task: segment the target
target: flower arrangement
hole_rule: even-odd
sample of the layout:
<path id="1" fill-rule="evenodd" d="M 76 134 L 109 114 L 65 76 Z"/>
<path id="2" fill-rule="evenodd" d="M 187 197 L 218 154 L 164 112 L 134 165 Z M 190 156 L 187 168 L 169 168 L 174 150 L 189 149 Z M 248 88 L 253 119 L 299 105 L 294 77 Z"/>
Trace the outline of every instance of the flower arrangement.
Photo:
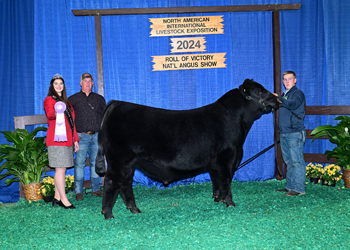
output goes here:
<path id="1" fill-rule="evenodd" d="M 55 192 L 54 178 L 53 178 L 50 176 L 43 178 L 42 182 L 42 186 L 40 188 L 41 194 L 44 196 L 53 196 Z"/>
<path id="2" fill-rule="evenodd" d="M 69 191 L 73 191 L 74 189 L 74 176 L 70 175 L 66 175 L 65 178 L 65 190 L 67 194 Z"/>
<path id="3" fill-rule="evenodd" d="M 324 184 L 329 185 L 336 184 L 342 177 L 342 173 L 340 172 L 341 168 L 337 165 L 333 164 L 332 164 L 325 166 L 321 171 L 322 175 L 321 176 L 322 179 Z"/>
<path id="4" fill-rule="evenodd" d="M 323 166 L 320 164 L 314 164 L 310 162 L 306 167 L 306 177 L 309 178 L 321 178 Z"/>
<path id="5" fill-rule="evenodd" d="M 54 178 L 50 176 L 46 176 L 42 181 L 42 185 L 40 189 L 42 195 L 45 196 L 54 196 L 55 192 Z M 65 190 L 67 194 L 69 191 L 73 191 L 74 187 L 74 176 L 68 175 L 66 176 L 65 177 Z"/>

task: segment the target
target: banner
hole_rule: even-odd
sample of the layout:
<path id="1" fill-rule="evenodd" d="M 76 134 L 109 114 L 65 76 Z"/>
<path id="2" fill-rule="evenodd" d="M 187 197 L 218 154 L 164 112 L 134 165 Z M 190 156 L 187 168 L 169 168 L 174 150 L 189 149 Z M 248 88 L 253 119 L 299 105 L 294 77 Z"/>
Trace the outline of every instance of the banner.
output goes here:
<path id="1" fill-rule="evenodd" d="M 175 53 L 194 52 L 202 52 L 206 51 L 206 45 L 203 44 L 206 43 L 205 38 L 206 37 L 186 37 L 184 38 L 170 38 L 171 42 L 173 42 L 169 44 L 174 48 L 171 49 L 171 53 Z"/>
<path id="2" fill-rule="evenodd" d="M 222 16 L 196 16 L 192 17 L 186 17 L 164 18 L 151 18 L 149 19 L 152 24 L 150 27 L 152 29 L 150 33 L 150 37 L 161 36 L 183 36 L 190 35 L 213 34 L 224 34 L 223 26 L 224 27 Z"/>
<path id="3" fill-rule="evenodd" d="M 226 64 L 224 63 L 226 59 L 225 57 L 226 53 L 211 53 L 209 54 L 192 54 L 174 55 L 152 56 L 153 58 L 152 62 L 154 63 L 152 72 L 153 71 L 175 70 L 196 69 L 222 68 L 226 68 Z"/>

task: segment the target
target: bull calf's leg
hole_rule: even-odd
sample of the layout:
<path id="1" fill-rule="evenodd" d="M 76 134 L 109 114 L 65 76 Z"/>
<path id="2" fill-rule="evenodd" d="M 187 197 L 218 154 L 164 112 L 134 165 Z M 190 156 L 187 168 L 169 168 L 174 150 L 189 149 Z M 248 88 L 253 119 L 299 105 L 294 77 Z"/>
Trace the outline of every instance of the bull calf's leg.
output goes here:
<path id="1" fill-rule="evenodd" d="M 232 206 L 236 206 L 235 205 L 232 200 L 231 184 L 232 176 L 234 176 L 230 174 L 225 171 L 225 173 L 221 173 L 221 179 L 219 173 L 216 171 L 209 171 L 209 173 L 211 177 L 213 188 L 213 194 L 214 202 L 225 202 L 228 207 Z M 231 178 L 225 178 L 225 176 L 231 176 Z"/>
<path id="2" fill-rule="evenodd" d="M 227 207 L 235 206 L 235 205 L 232 200 L 231 184 L 233 175 L 232 171 L 229 169 L 221 168 L 218 173 L 218 178 L 220 186 L 220 190 L 221 194 L 219 198 L 222 199 L 219 201 L 222 201 L 226 203 Z"/>
<path id="3" fill-rule="evenodd" d="M 213 193 L 214 202 L 220 202 L 222 201 L 220 187 L 218 172 L 216 171 L 210 170 L 212 171 L 209 171 L 210 176 L 212 181 Z"/>
<path id="4" fill-rule="evenodd" d="M 132 186 L 134 171 L 134 169 L 132 169 L 127 175 L 121 187 L 120 192 L 122 198 L 128 210 L 129 209 L 132 213 L 136 214 L 137 213 L 141 213 L 140 209 L 136 206 L 135 199 L 133 192 Z"/>
<path id="5" fill-rule="evenodd" d="M 226 202 L 227 207 L 229 207 L 236 206 L 234 202 L 232 200 L 231 183 L 232 178 L 228 179 L 223 180 L 222 189 L 222 196 L 224 199 L 225 204 Z"/>
<path id="6" fill-rule="evenodd" d="M 120 188 L 121 184 L 120 180 L 119 182 L 120 184 L 118 186 L 118 181 L 114 179 L 107 173 L 107 174 L 104 181 L 104 188 L 102 204 L 102 212 L 107 220 L 113 218 L 114 218 L 112 211 L 114 205 L 118 195 Z"/>
<path id="7" fill-rule="evenodd" d="M 236 148 L 235 150 L 223 152 L 220 159 L 218 159 L 219 167 L 219 182 L 221 186 L 221 195 L 223 199 L 227 206 L 227 207 L 236 206 L 232 200 L 231 184 L 232 182 L 233 175 L 242 159 L 243 155 L 243 149 L 241 148 Z"/>

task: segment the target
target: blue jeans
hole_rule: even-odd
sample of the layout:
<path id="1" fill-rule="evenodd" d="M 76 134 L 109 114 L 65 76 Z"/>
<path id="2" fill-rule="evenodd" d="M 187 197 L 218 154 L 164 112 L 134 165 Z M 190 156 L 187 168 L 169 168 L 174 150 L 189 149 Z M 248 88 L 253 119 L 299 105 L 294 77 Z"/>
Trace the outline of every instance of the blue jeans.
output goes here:
<path id="1" fill-rule="evenodd" d="M 280 134 L 280 140 L 283 159 L 287 167 L 287 184 L 286 188 L 291 191 L 295 191 L 299 193 L 305 193 L 306 169 L 306 165 L 304 159 L 303 153 L 305 141 L 306 134 L 305 130 L 298 132 L 294 133 L 290 133 Z"/>
<path id="2" fill-rule="evenodd" d="M 98 150 L 98 133 L 91 135 L 80 133 L 78 133 L 79 141 L 79 150 L 76 154 L 74 168 L 74 178 L 75 180 L 74 185 L 76 193 L 82 193 L 83 191 L 84 173 L 85 161 L 87 157 L 87 154 L 89 154 L 90 170 L 90 179 L 92 187 L 92 193 L 100 189 L 100 178 L 95 171 L 95 162 Z"/>

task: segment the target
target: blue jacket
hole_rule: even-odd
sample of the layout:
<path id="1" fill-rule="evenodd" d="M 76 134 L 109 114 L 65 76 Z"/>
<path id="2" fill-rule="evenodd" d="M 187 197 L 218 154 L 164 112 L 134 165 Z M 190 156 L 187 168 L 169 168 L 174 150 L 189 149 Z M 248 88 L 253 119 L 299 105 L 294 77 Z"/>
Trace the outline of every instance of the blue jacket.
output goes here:
<path id="1" fill-rule="evenodd" d="M 281 99 L 282 103 L 279 109 L 279 115 L 278 120 L 280 133 L 290 133 L 299 132 L 305 129 L 304 123 L 305 109 L 306 102 L 304 93 L 295 86 L 287 92 L 286 96 L 282 96 Z"/>

